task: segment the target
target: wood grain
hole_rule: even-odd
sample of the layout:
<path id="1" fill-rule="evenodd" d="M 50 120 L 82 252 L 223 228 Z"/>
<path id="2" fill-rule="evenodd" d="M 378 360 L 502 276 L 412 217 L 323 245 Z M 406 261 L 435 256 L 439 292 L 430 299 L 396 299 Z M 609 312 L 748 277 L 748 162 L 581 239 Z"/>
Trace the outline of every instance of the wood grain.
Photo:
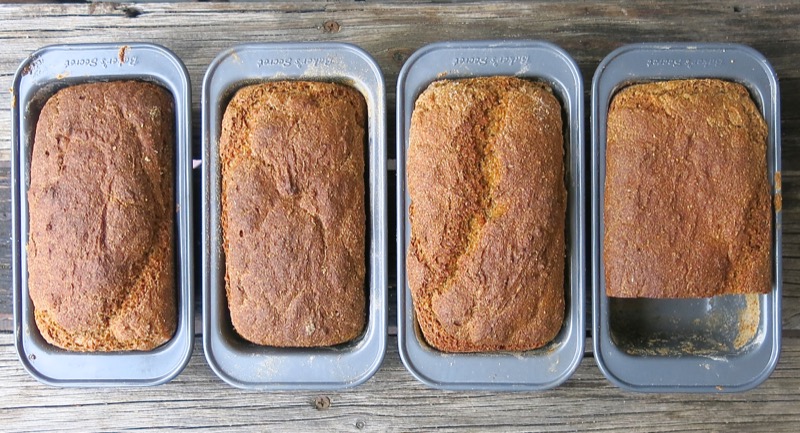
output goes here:
<path id="1" fill-rule="evenodd" d="M 781 361 L 770 379 L 754 391 L 742 394 L 711 395 L 661 394 L 631 394 L 615 388 L 604 379 L 592 358 L 585 358 L 575 375 L 562 387 L 542 393 L 447 392 L 429 389 L 415 381 L 401 364 L 393 337 L 383 366 L 371 380 L 356 389 L 336 392 L 282 392 L 264 393 L 231 388 L 215 376 L 203 359 L 199 338 L 189 366 L 176 380 L 156 388 L 112 389 L 60 389 L 40 385 L 29 377 L 15 357 L 10 334 L 0 334 L 0 374 L 4 381 L 0 389 L 0 413 L 4 431 L 41 431 L 56 428 L 63 432 L 83 432 L 88 427 L 100 431 L 202 429 L 233 431 L 350 431 L 354 432 L 413 431 L 485 431 L 491 427 L 504 431 L 576 430 L 585 431 L 617 430 L 659 432 L 678 431 L 757 431 L 761 430 L 795 432 L 800 421 L 800 371 L 800 334 L 786 338 Z M 327 409 L 316 409 L 317 398 L 331 402 Z"/>
<path id="2" fill-rule="evenodd" d="M 703 431 L 797 431 L 800 402 L 800 95 L 800 1 L 692 1 L 664 2 L 639 0 L 621 3 L 608 1 L 470 2 L 387 1 L 223 3 L 154 3 L 28 4 L 0 5 L 0 235 L 0 431 L 63 431 L 203 428 L 211 430 L 348 431 L 484 431 L 492 427 L 502 431 L 560 430 Z M 605 380 L 594 362 L 588 343 L 586 357 L 576 374 L 560 388 L 542 393 L 442 392 L 425 388 L 407 373 L 398 358 L 394 336 L 381 371 L 371 381 L 353 390 L 323 394 L 307 392 L 262 393 L 236 390 L 221 382 L 206 365 L 198 342 L 190 366 L 175 380 L 167 385 L 144 389 L 61 389 L 41 386 L 23 370 L 14 351 L 11 330 L 10 229 L 9 179 L 11 86 L 15 69 L 26 56 L 42 46 L 59 43 L 144 41 L 163 44 L 182 58 L 190 73 L 193 91 L 194 153 L 198 158 L 200 142 L 200 87 L 206 67 L 221 50 L 245 41 L 343 41 L 357 44 L 375 56 L 386 77 L 390 156 L 394 155 L 395 91 L 397 73 L 408 56 L 421 46 L 438 40 L 543 38 L 564 47 L 578 62 L 585 79 L 587 114 L 591 79 L 598 62 L 610 51 L 626 43 L 654 41 L 738 42 L 753 46 L 767 57 L 780 77 L 782 103 L 784 276 L 784 347 L 778 368 L 769 380 L 754 391 L 733 395 L 646 395 L 621 392 Z M 393 213 L 395 180 L 390 178 L 389 211 Z M 315 409 L 317 397 L 328 397 L 330 408 Z"/>

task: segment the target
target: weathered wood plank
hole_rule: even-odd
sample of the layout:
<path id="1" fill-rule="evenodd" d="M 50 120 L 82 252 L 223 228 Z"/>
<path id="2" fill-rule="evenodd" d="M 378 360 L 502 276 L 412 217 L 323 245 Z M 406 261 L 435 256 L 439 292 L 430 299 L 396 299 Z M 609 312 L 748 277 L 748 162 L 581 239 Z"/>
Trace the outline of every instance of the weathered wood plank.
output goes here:
<path id="1" fill-rule="evenodd" d="M 234 389 L 219 380 L 205 363 L 198 343 L 189 366 L 175 381 L 159 387 L 142 389 L 59 389 L 40 385 L 23 370 L 13 351 L 11 334 L 0 334 L 0 377 L 4 378 L 0 391 L 0 415 L 4 431 L 41 431 L 55 428 L 64 432 L 92 430 L 120 431 L 144 428 L 151 429 L 206 428 L 233 431 L 269 430 L 294 431 L 484 431 L 491 426 L 507 431 L 573 430 L 590 431 L 616 430 L 637 431 L 796 431 L 800 416 L 800 370 L 800 334 L 785 338 L 783 355 L 776 371 L 761 387 L 748 393 L 729 395 L 656 395 L 627 393 L 612 387 L 602 376 L 593 359 L 585 359 L 576 373 L 564 386 L 551 391 L 535 393 L 444 392 L 427 388 L 413 380 L 399 361 L 394 337 L 390 339 L 390 350 L 380 371 L 363 386 L 343 392 L 284 392 L 264 393 Z M 314 408 L 317 398 L 330 400 L 328 409 Z"/>
<path id="2" fill-rule="evenodd" d="M 0 431 L 64 431 L 205 428 L 212 430 L 351 431 L 485 431 L 492 425 L 504 431 L 559 430 L 707 431 L 712 430 L 743 430 L 796 431 L 800 415 L 800 216 L 800 3 L 793 1 L 716 2 L 711 0 L 660 2 L 639 0 L 625 3 L 564 1 L 536 2 L 463 2 L 445 5 L 427 2 L 327 2 L 76 4 L 0 5 L 0 87 L 10 88 L 16 66 L 32 51 L 47 44 L 104 41 L 151 41 L 173 49 L 186 63 L 192 80 L 195 155 L 199 155 L 199 117 L 200 87 L 205 68 L 219 51 L 244 41 L 343 41 L 358 44 L 375 56 L 386 75 L 391 156 L 394 152 L 394 91 L 399 68 L 414 50 L 430 42 L 445 40 L 503 38 L 547 39 L 565 48 L 579 62 L 587 92 L 596 66 L 607 53 L 622 44 L 640 41 L 724 41 L 745 43 L 764 53 L 779 73 L 782 99 L 784 272 L 784 350 L 777 370 L 765 384 L 751 392 L 734 395 L 642 395 L 622 392 L 605 381 L 591 356 L 591 344 L 587 344 L 587 358 L 573 377 L 559 389 L 541 393 L 445 392 L 427 389 L 412 378 L 399 361 L 394 336 L 382 368 L 372 380 L 353 390 L 323 394 L 308 392 L 262 393 L 236 390 L 221 382 L 206 365 L 198 342 L 190 366 L 173 382 L 156 388 L 116 390 L 57 389 L 40 385 L 24 372 L 14 352 L 10 324 L 10 197 L 8 192 L 11 96 L 4 88 L 0 93 L 0 378 Z M 329 409 L 315 409 L 316 397 L 330 398 Z M 389 204 L 393 213 L 394 181 L 390 181 Z"/>
<path id="3" fill-rule="evenodd" d="M 551 40 L 568 50 L 579 62 L 587 90 L 596 65 L 611 49 L 628 42 L 678 40 L 705 41 L 733 41 L 749 44 L 765 54 L 778 72 L 782 88 L 783 143 L 785 308 L 784 325 L 791 329 L 800 329 L 800 257 L 797 253 L 800 237 L 800 98 L 800 5 L 796 2 L 753 2 L 741 3 L 704 1 L 668 3 L 641 1 L 621 5 L 611 2 L 522 2 L 434 4 L 416 2 L 272 3 L 245 3 L 117 4 L 113 3 L 14 5 L 0 6 L 0 80 L 10 87 L 14 71 L 25 56 L 42 46 L 55 43 L 140 40 L 160 43 L 174 50 L 185 61 L 193 83 L 194 142 L 195 154 L 199 155 L 199 112 L 200 86 L 205 68 L 219 51 L 242 41 L 344 41 L 359 44 L 375 56 L 386 74 L 389 110 L 390 154 L 394 147 L 394 92 L 397 73 L 408 55 L 424 44 L 445 39 L 507 38 L 541 38 Z M 8 185 L 11 93 L 0 93 L 0 233 L 6 234 L 0 237 L 0 316 L 10 317 L 10 213 Z M 323 23 L 336 20 L 339 31 L 331 32 Z M 395 201 L 389 200 L 391 212 Z"/>
<path id="4" fill-rule="evenodd" d="M 0 330 L 4 330 L 3 323 L 3 314 L 11 314 L 11 308 L 11 220 L 10 187 L 10 163 L 7 159 L 5 160 L 0 159 L 0 232 L 3 236 L 0 236 Z"/>

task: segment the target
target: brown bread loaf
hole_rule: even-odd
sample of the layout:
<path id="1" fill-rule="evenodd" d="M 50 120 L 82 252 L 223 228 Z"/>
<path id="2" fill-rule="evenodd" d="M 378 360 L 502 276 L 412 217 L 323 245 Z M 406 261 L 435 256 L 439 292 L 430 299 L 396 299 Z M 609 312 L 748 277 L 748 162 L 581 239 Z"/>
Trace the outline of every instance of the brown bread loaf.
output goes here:
<path id="1" fill-rule="evenodd" d="M 247 86 L 236 93 L 224 113 L 220 143 L 223 245 L 225 250 L 227 300 L 233 326 L 240 336 L 255 344 L 286 347 L 330 346 L 349 341 L 360 335 L 365 325 L 365 215 L 364 152 L 366 104 L 362 95 L 350 87 L 334 83 L 279 81 Z"/>
<path id="2" fill-rule="evenodd" d="M 626 87 L 615 95 L 608 111 L 604 216 L 604 256 L 606 293 L 614 297 L 683 298 L 707 297 L 724 294 L 765 293 L 770 291 L 771 200 L 766 163 L 767 127 L 745 86 L 712 78 L 648 83 Z"/>
<path id="3" fill-rule="evenodd" d="M 34 306 L 36 323 L 45 340 L 57 346 L 74 351 L 105 351 L 150 350 L 168 341 L 175 331 L 177 315 L 173 247 L 173 147 L 173 99 L 170 93 L 157 85 L 136 81 L 115 81 L 75 85 L 60 90 L 47 101 L 38 120 L 32 154 L 28 195 L 30 229 L 27 249 L 29 290 Z"/>
<path id="4" fill-rule="evenodd" d="M 407 159 L 407 182 L 410 199 L 411 242 L 407 254 L 407 276 L 418 322 L 427 342 L 438 349 L 449 352 L 520 351 L 540 347 L 552 340 L 561 328 L 565 310 L 564 290 L 566 193 L 564 179 L 564 143 L 560 103 L 545 84 L 510 77 L 489 77 L 434 82 L 418 97 L 412 116 Z"/>

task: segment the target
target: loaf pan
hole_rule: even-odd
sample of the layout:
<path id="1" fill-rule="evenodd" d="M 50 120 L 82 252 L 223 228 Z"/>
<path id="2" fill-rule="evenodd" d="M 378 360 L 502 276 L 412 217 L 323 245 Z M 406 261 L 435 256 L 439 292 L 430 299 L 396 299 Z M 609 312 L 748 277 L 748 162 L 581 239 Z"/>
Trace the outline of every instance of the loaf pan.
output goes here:
<path id="1" fill-rule="evenodd" d="M 764 295 L 733 295 L 696 299 L 623 299 L 606 297 L 603 256 L 605 161 L 607 112 L 612 97 L 619 89 L 634 83 L 691 78 L 716 78 L 739 83 L 746 87 L 759 108 L 769 128 L 767 158 L 768 172 L 774 198 L 780 198 L 780 121 L 778 80 L 773 69 L 761 54 L 746 46 L 730 44 L 636 44 L 622 47 L 609 54 L 600 64 L 594 77 L 592 89 L 592 169 L 593 343 L 598 365 L 609 380 L 627 390 L 649 392 L 732 392 L 750 389 L 762 383 L 775 368 L 780 352 L 781 322 L 781 207 L 774 208 L 772 258 L 772 292 Z"/>
<path id="2" fill-rule="evenodd" d="M 370 55 L 355 46 L 337 43 L 276 43 L 239 45 L 223 52 L 209 65 L 203 84 L 202 109 L 203 146 L 202 175 L 203 237 L 203 340 L 207 361 L 218 376 L 233 386 L 254 389 L 274 390 L 346 388 L 363 383 L 377 371 L 385 354 L 387 336 L 386 223 L 386 133 L 385 90 L 381 71 Z M 366 159 L 367 184 L 367 270 L 364 289 L 367 293 L 367 323 L 364 333 L 354 341 L 333 347 L 313 348 L 281 348 L 262 346 L 250 343 L 238 336 L 232 325 L 226 299 L 224 253 L 222 246 L 220 184 L 219 141 L 222 117 L 228 103 L 236 91 L 244 86 L 271 80 L 309 80 L 339 82 L 353 87 L 363 94 L 368 107 L 368 155 Z"/>
<path id="3" fill-rule="evenodd" d="M 36 51 L 21 64 L 14 78 L 12 117 L 12 244 L 15 344 L 22 363 L 28 372 L 41 382 L 56 386 L 143 386 L 164 383 L 178 375 L 188 362 L 193 346 L 193 309 L 191 197 L 190 184 L 191 119 L 190 84 L 184 64 L 172 53 L 159 45 L 137 43 L 122 44 L 77 44 L 48 46 Z M 167 343 L 151 351 L 113 352 L 72 352 L 48 344 L 41 335 L 34 321 L 33 304 L 29 297 L 26 248 L 28 237 L 28 214 L 27 191 L 29 183 L 30 158 L 38 116 L 46 101 L 58 90 L 72 85 L 111 80 L 139 80 L 153 82 L 169 90 L 173 95 L 175 118 L 175 253 L 177 302 L 178 308 L 176 333 Z"/>
<path id="4" fill-rule="evenodd" d="M 583 91 L 581 74 L 573 59 L 565 52 L 552 44 L 536 41 L 472 41 L 437 43 L 423 47 L 408 59 L 399 75 L 397 91 L 397 223 L 398 243 L 397 257 L 398 339 L 400 356 L 407 369 L 420 381 L 435 388 L 458 390 L 540 390 L 554 387 L 565 381 L 579 365 L 584 350 L 585 328 L 584 322 L 585 308 L 585 248 L 584 184 Z M 515 76 L 544 82 L 550 85 L 562 105 L 565 129 L 566 181 L 568 194 L 565 281 L 565 316 L 562 328 L 553 341 L 539 349 L 521 352 L 466 353 L 460 354 L 445 353 L 429 346 L 419 330 L 406 277 L 406 254 L 411 232 L 408 216 L 409 197 L 406 188 L 406 155 L 411 117 L 416 99 L 429 84 L 441 78 L 454 79 L 479 76 Z"/>

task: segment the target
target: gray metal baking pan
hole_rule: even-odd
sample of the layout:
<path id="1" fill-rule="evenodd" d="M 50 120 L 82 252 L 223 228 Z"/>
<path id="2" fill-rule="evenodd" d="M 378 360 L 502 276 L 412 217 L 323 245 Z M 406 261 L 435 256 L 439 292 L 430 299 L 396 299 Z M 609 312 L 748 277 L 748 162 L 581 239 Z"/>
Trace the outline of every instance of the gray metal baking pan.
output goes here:
<path id="1" fill-rule="evenodd" d="M 14 314 L 16 348 L 26 370 L 41 382 L 56 386 L 141 386 L 161 384 L 177 376 L 189 361 L 193 347 L 194 329 L 193 275 L 190 173 L 191 167 L 191 89 L 187 72 L 182 62 L 172 52 L 158 45 L 141 43 L 117 44 L 75 44 L 47 46 L 33 53 L 21 64 L 14 78 L 12 117 L 12 247 Z M 40 334 L 33 318 L 33 306 L 28 294 L 26 248 L 28 237 L 27 189 L 29 184 L 29 166 L 36 122 L 44 104 L 58 89 L 81 83 L 131 79 L 153 82 L 172 92 L 175 109 L 175 221 L 176 281 L 178 306 L 177 327 L 173 338 L 163 345 L 151 351 L 96 353 L 82 353 L 63 350 L 47 343 Z"/>
<path id="2" fill-rule="evenodd" d="M 605 161 L 607 111 L 612 97 L 622 87 L 635 83 L 686 78 L 717 78 L 740 83 L 747 87 L 769 127 L 767 165 L 774 196 L 780 196 L 780 118 L 778 79 L 773 69 L 761 54 L 746 46 L 731 44 L 684 44 L 637 44 L 624 46 L 609 54 L 600 64 L 594 76 L 592 90 L 592 220 L 593 336 L 594 352 L 599 366 L 608 379 L 621 388 L 645 392 L 732 392 L 748 390 L 762 383 L 775 368 L 779 357 L 781 332 L 781 213 L 779 208 L 774 212 L 772 256 L 772 292 L 765 295 L 734 295 L 697 299 L 622 299 L 606 297 L 603 256 Z"/>
<path id="3" fill-rule="evenodd" d="M 475 41 L 435 43 L 421 48 L 407 60 L 398 78 L 397 99 L 397 232 L 398 341 L 401 358 L 407 369 L 420 381 L 435 388 L 455 390 L 497 390 L 510 391 L 541 390 L 555 387 L 564 382 L 574 372 L 583 356 L 585 333 L 585 232 L 583 87 L 581 74 L 574 60 L 559 47 L 544 41 Z M 411 227 L 408 218 L 410 199 L 406 190 L 405 160 L 411 116 L 417 96 L 432 82 L 442 78 L 452 79 L 497 75 L 513 76 L 542 81 L 550 85 L 562 105 L 565 129 L 567 190 L 568 190 L 566 271 L 565 288 L 566 313 L 562 328 L 553 341 L 539 349 L 522 352 L 507 352 L 450 354 L 432 348 L 424 339 L 416 321 L 410 290 L 407 285 L 405 260 L 407 246 L 410 242 Z"/>
<path id="4" fill-rule="evenodd" d="M 209 66 L 203 84 L 202 109 L 203 153 L 202 159 L 203 255 L 203 341 L 207 361 L 218 376 L 231 385 L 241 388 L 269 390 L 321 389 L 337 389 L 355 386 L 367 380 L 378 370 L 385 354 L 387 338 L 387 287 L 386 254 L 387 250 L 386 195 L 386 130 L 385 89 L 381 70 L 370 55 L 356 46 L 339 43 L 264 43 L 239 45 L 222 52 Z M 362 335 L 351 342 L 333 347 L 317 348 L 277 348 L 251 344 L 237 335 L 231 324 L 225 290 L 225 273 L 220 221 L 220 170 L 218 148 L 222 116 L 233 94 L 244 86 L 271 80 L 309 80 L 338 82 L 352 86 L 363 94 L 368 106 L 367 209 L 367 269 L 365 287 L 367 294 L 367 326 Z"/>

